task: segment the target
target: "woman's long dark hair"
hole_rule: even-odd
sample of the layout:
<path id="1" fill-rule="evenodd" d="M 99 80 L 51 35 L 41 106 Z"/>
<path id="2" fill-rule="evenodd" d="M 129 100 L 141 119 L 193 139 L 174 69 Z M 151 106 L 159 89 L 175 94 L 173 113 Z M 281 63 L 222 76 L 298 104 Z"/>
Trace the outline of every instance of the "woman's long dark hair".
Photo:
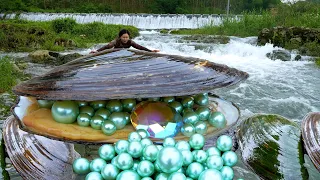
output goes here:
<path id="1" fill-rule="evenodd" d="M 118 38 L 119 38 L 124 34 L 128 34 L 130 38 L 130 33 L 127 29 L 123 29 L 121 30 L 120 30 Z"/>

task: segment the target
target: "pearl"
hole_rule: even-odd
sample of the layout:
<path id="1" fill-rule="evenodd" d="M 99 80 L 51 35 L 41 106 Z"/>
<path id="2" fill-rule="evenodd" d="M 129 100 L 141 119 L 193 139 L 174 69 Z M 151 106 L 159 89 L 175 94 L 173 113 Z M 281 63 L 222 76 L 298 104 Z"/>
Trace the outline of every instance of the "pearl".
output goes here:
<path id="1" fill-rule="evenodd" d="M 139 175 L 134 171 L 130 170 L 126 170 L 124 171 L 123 171 L 118 175 L 116 180 L 139 180 L 141 179 Z"/>
<path id="2" fill-rule="evenodd" d="M 81 126 L 86 127 L 90 125 L 91 118 L 88 114 L 84 113 L 80 113 L 77 118 L 77 122 L 79 126 Z"/>
<path id="3" fill-rule="evenodd" d="M 171 96 L 172 97 L 165 97 L 161 98 L 162 101 L 167 103 L 171 103 L 171 102 L 175 101 L 175 98 Z"/>
<path id="4" fill-rule="evenodd" d="M 127 123 L 126 119 L 125 118 L 124 113 L 120 112 L 114 112 L 110 115 L 108 120 L 112 121 L 115 125 L 117 129 L 118 130 L 123 129 Z"/>
<path id="5" fill-rule="evenodd" d="M 120 169 L 125 170 L 131 169 L 133 166 L 133 159 L 130 154 L 126 153 L 121 153 L 121 155 L 120 153 L 116 159 L 116 163 Z"/>
<path id="6" fill-rule="evenodd" d="M 88 106 L 90 104 L 88 102 L 84 101 L 79 101 L 77 102 L 79 106 L 79 107 Z"/>
<path id="7" fill-rule="evenodd" d="M 198 94 L 200 95 L 196 95 L 194 99 L 195 103 L 201 106 L 207 106 L 209 103 L 208 97 L 202 94 Z"/>
<path id="8" fill-rule="evenodd" d="M 193 152 L 196 152 L 192 155 L 194 156 L 194 160 L 197 162 L 202 163 L 206 162 L 208 157 L 206 152 L 203 150 L 196 150 Z"/>
<path id="9" fill-rule="evenodd" d="M 148 98 L 147 101 L 160 101 L 160 98 L 158 97 L 154 97 L 156 98 Z"/>
<path id="10" fill-rule="evenodd" d="M 199 134 L 195 134 L 191 136 L 189 140 L 189 143 L 191 147 L 192 148 L 197 150 L 202 149 L 205 143 L 205 137 L 204 139 L 203 135 Z"/>
<path id="11" fill-rule="evenodd" d="M 181 168 L 183 163 L 183 159 L 182 155 L 179 150 L 174 147 L 170 146 L 167 146 L 160 150 L 156 162 L 159 166 L 162 171 L 166 173 L 172 173 L 176 171 Z"/>
<path id="12" fill-rule="evenodd" d="M 104 120 L 107 120 L 110 115 L 110 113 L 107 109 L 103 108 L 99 108 L 95 113 L 95 115 L 99 115 L 99 116 L 103 117 Z"/>
<path id="13" fill-rule="evenodd" d="M 44 108 L 51 109 L 51 108 L 55 101 L 51 100 L 37 100 L 38 104 L 40 108 Z"/>
<path id="14" fill-rule="evenodd" d="M 127 125 L 130 121 L 130 114 L 126 112 L 122 112 L 124 116 L 124 118 L 126 122 Z"/>
<path id="15" fill-rule="evenodd" d="M 177 101 L 172 101 L 174 102 L 170 102 L 169 105 L 170 106 L 176 110 L 176 112 L 181 113 L 183 109 L 183 107 L 181 103 Z"/>
<path id="16" fill-rule="evenodd" d="M 219 150 L 224 152 L 227 151 L 231 150 L 231 149 L 233 145 L 232 138 L 226 135 L 224 135 L 220 136 L 217 140 L 217 147 Z"/>
<path id="17" fill-rule="evenodd" d="M 100 100 L 98 101 L 94 101 L 90 102 L 90 106 L 95 110 L 98 110 L 100 108 L 104 108 L 106 105 L 106 101 Z"/>
<path id="18" fill-rule="evenodd" d="M 136 100 L 134 99 L 123 99 L 122 101 L 121 99 L 122 107 L 123 107 L 123 111 L 128 112 L 132 112 L 132 111 L 136 105 Z"/>
<path id="19" fill-rule="evenodd" d="M 104 144 L 106 145 L 102 145 L 99 149 L 98 151 L 99 157 L 107 161 L 109 161 L 113 159 L 115 155 L 115 150 L 113 146 L 108 144 Z"/>
<path id="20" fill-rule="evenodd" d="M 102 175 L 98 172 L 91 172 L 88 174 L 87 175 L 85 179 L 86 180 L 103 180 L 103 179 Z"/>
<path id="21" fill-rule="evenodd" d="M 114 112 L 121 112 L 123 109 L 121 102 L 118 100 L 111 100 L 107 102 L 106 107 L 111 113 Z"/>
<path id="22" fill-rule="evenodd" d="M 194 160 L 193 155 L 190 150 L 182 150 L 181 153 L 183 157 L 183 166 L 189 166 L 193 161 Z"/>
<path id="23" fill-rule="evenodd" d="M 53 105 L 51 109 L 52 116 L 54 120 L 60 123 L 69 124 L 75 122 L 79 113 L 79 108 L 77 103 L 73 101 L 56 101 Z"/>
<path id="24" fill-rule="evenodd" d="M 156 145 L 159 151 L 164 147 L 161 145 Z"/>
<path id="25" fill-rule="evenodd" d="M 105 160 L 101 158 L 98 158 L 94 159 L 92 162 L 91 160 L 90 166 L 90 170 L 93 172 L 101 172 L 101 171 L 105 166 L 107 164 Z"/>
<path id="26" fill-rule="evenodd" d="M 102 125 L 104 121 L 103 117 L 96 115 L 98 116 L 93 116 L 91 119 L 90 124 L 93 129 L 100 130 Z"/>
<path id="27" fill-rule="evenodd" d="M 140 135 L 142 139 L 150 137 L 149 136 L 149 135 L 147 131 L 143 129 L 139 129 L 135 131 Z"/>
<path id="28" fill-rule="evenodd" d="M 208 169 L 204 171 L 200 174 L 200 175 L 198 180 L 224 180 L 223 176 L 222 175 L 218 170 L 214 169 Z"/>
<path id="29" fill-rule="evenodd" d="M 188 166 L 187 171 L 186 170 L 187 176 L 188 176 L 194 179 L 198 179 L 198 178 L 203 171 L 204 171 L 204 167 L 199 163 L 198 162 L 194 162 L 192 163 Z"/>
<path id="30" fill-rule="evenodd" d="M 159 173 L 163 173 L 163 172 L 157 163 L 154 163 L 155 171 Z M 157 176 L 155 173 L 155 178 Z"/>
<path id="31" fill-rule="evenodd" d="M 144 148 L 149 145 L 152 145 L 153 143 L 150 139 L 146 138 L 144 140 L 143 138 L 140 142 L 143 148 Z"/>
<path id="32" fill-rule="evenodd" d="M 179 172 L 174 172 L 176 173 L 173 173 L 169 176 L 168 180 L 186 180 L 186 177 L 183 173 Z"/>
<path id="33" fill-rule="evenodd" d="M 211 125 L 217 128 L 224 128 L 226 126 L 227 122 L 227 121 L 224 115 L 220 112 L 211 112 L 211 113 L 208 120 Z"/>
<path id="34" fill-rule="evenodd" d="M 232 180 L 234 176 L 234 172 L 232 168 L 228 166 L 223 166 L 221 170 L 220 171 L 224 180 Z"/>
<path id="35" fill-rule="evenodd" d="M 145 177 L 140 180 L 154 180 L 150 177 Z"/>
<path id="36" fill-rule="evenodd" d="M 183 98 L 181 102 L 182 106 L 185 108 L 192 108 L 194 104 L 194 101 L 192 97 L 185 97 L 187 98 Z"/>
<path id="37" fill-rule="evenodd" d="M 197 113 L 193 112 L 186 112 L 183 116 L 183 122 L 185 123 L 189 123 L 193 125 L 199 121 L 199 117 L 198 117 Z"/>
<path id="38" fill-rule="evenodd" d="M 189 137 L 193 135 L 195 132 L 195 128 L 192 124 L 186 123 L 182 126 L 181 131 L 181 133 L 185 136 Z"/>
<path id="39" fill-rule="evenodd" d="M 222 158 L 224 162 L 224 165 L 227 166 L 233 167 L 235 164 L 236 166 L 236 164 L 238 160 L 238 158 L 235 152 L 231 151 L 227 151 L 223 153 Z"/>
<path id="40" fill-rule="evenodd" d="M 166 138 L 165 138 L 163 142 L 163 145 L 164 147 L 169 146 L 175 146 L 175 142 L 174 138 L 170 137 Z"/>
<path id="41" fill-rule="evenodd" d="M 132 141 L 131 143 L 130 141 L 127 151 L 133 158 L 138 158 L 142 156 L 143 147 L 140 142 L 136 141 Z"/>
<path id="42" fill-rule="evenodd" d="M 156 180 L 167 180 L 169 178 L 170 174 L 166 173 L 161 173 L 156 176 Z"/>
<path id="43" fill-rule="evenodd" d="M 136 132 L 131 132 L 128 136 L 128 141 L 130 142 L 137 141 L 141 141 L 141 136 Z"/>
<path id="44" fill-rule="evenodd" d="M 88 106 L 82 106 L 81 108 L 80 106 L 79 112 L 81 113 L 85 113 L 92 117 L 94 114 L 94 109 L 92 107 Z"/>
<path id="45" fill-rule="evenodd" d="M 152 144 L 153 145 L 150 145 L 146 146 L 143 150 L 143 157 L 147 160 L 153 162 L 157 159 L 157 156 L 159 151 L 157 147 L 158 146 L 156 146 Z"/>
<path id="46" fill-rule="evenodd" d="M 140 162 L 139 160 L 134 160 L 133 162 L 133 166 L 131 170 L 136 171 L 137 171 L 138 166 Z"/>
<path id="47" fill-rule="evenodd" d="M 198 107 L 195 112 L 198 114 L 199 118 L 199 120 L 204 121 L 208 120 L 210 113 L 210 112 L 209 108 L 205 107 Z"/>
<path id="48" fill-rule="evenodd" d="M 80 158 L 76 159 L 73 163 L 73 171 L 77 174 L 86 174 L 90 172 L 90 162 L 85 158 Z"/>
<path id="49" fill-rule="evenodd" d="M 115 166 L 111 164 L 107 164 L 103 169 L 101 172 L 102 177 L 105 179 L 110 180 L 108 179 L 112 180 L 110 179 L 116 179 L 116 178 L 119 173 L 119 169 Z"/>
<path id="50" fill-rule="evenodd" d="M 118 168 L 119 168 L 117 162 L 117 157 L 119 156 L 116 156 L 111 160 L 111 164 Z"/>
<path id="51" fill-rule="evenodd" d="M 211 148 L 208 148 L 206 152 L 207 152 L 208 157 L 211 156 L 216 155 L 221 156 L 221 152 L 218 148 L 214 147 L 209 147 Z"/>
<path id="52" fill-rule="evenodd" d="M 206 162 L 207 163 L 207 167 L 210 169 L 215 169 L 220 170 L 223 166 L 224 163 L 222 158 L 218 155 L 212 155 L 211 157 L 210 155 Z"/>
<path id="53" fill-rule="evenodd" d="M 178 150 L 182 151 L 183 150 L 190 150 L 191 149 L 189 143 L 186 141 L 180 141 L 176 143 L 175 146 Z"/>
<path id="54" fill-rule="evenodd" d="M 137 169 L 138 174 L 143 177 L 147 177 L 151 176 L 154 172 L 154 166 L 150 161 L 144 160 L 140 162 Z"/>
<path id="55" fill-rule="evenodd" d="M 184 108 L 182 111 L 182 115 L 184 115 L 189 112 L 194 112 L 193 109 L 189 108 Z"/>
<path id="56" fill-rule="evenodd" d="M 109 120 L 105 120 L 107 121 L 104 121 L 101 127 L 101 131 L 102 130 L 104 134 L 109 135 L 111 135 L 115 133 L 116 132 L 116 128 L 115 124 L 111 121 Z"/>
<path id="57" fill-rule="evenodd" d="M 194 125 L 196 133 L 202 134 L 202 135 L 206 134 L 208 128 L 206 122 L 202 121 L 197 122 L 195 125 Z"/>
<path id="58" fill-rule="evenodd" d="M 126 140 L 120 140 L 116 142 L 115 146 L 115 150 L 117 154 L 121 154 L 122 153 L 127 152 L 128 146 L 129 146 L 129 142 Z"/>

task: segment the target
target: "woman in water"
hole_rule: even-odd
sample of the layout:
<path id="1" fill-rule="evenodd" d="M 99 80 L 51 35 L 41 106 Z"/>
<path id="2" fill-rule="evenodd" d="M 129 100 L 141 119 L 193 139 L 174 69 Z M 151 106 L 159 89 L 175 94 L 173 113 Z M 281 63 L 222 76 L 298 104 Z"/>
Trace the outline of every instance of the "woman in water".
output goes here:
<path id="1" fill-rule="evenodd" d="M 132 40 L 130 38 L 130 33 L 128 30 L 124 29 L 122 29 L 119 33 L 119 34 L 118 38 L 112 41 L 108 44 L 102 47 L 97 50 L 94 50 L 89 53 L 94 53 L 105 50 L 106 49 L 110 49 L 114 47 L 115 48 L 130 48 L 131 46 L 137 49 L 152 52 L 159 52 L 159 50 L 151 50 L 136 43 Z"/>

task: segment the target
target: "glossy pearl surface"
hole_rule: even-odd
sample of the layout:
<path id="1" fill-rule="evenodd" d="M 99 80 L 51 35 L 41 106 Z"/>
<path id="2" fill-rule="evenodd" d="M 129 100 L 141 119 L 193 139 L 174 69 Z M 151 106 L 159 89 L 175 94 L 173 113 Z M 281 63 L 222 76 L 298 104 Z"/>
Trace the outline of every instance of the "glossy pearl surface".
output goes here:
<path id="1" fill-rule="evenodd" d="M 137 173 L 142 177 L 147 177 L 151 176 L 154 172 L 154 167 L 153 163 L 149 162 L 151 161 L 144 160 L 142 161 L 138 164 L 137 171 Z"/>
<path id="2" fill-rule="evenodd" d="M 236 166 L 236 164 L 238 160 L 237 154 L 235 152 L 231 151 L 227 151 L 223 153 L 222 158 L 225 166 L 233 167 L 235 164 Z"/>
<path id="3" fill-rule="evenodd" d="M 181 151 L 181 153 L 183 157 L 183 166 L 189 166 L 193 161 L 194 160 L 192 152 L 188 150 L 185 150 Z"/>
<path id="4" fill-rule="evenodd" d="M 122 103 L 118 100 L 111 100 L 109 101 L 108 101 L 106 105 L 106 109 L 110 111 L 111 113 L 114 112 L 121 112 L 123 110 Z"/>
<path id="5" fill-rule="evenodd" d="M 77 174 L 86 174 L 90 172 L 90 162 L 85 158 L 80 158 L 76 159 L 73 163 L 73 171 Z"/>
<path id="6" fill-rule="evenodd" d="M 107 164 L 102 170 L 101 173 L 102 177 L 107 180 L 112 180 L 116 179 L 116 178 L 119 173 L 119 169 L 115 166 L 111 164 Z"/>
<path id="7" fill-rule="evenodd" d="M 126 170 L 124 171 L 123 171 L 118 175 L 116 180 L 139 180 L 141 179 L 139 175 L 134 171 L 130 170 Z"/>
<path id="8" fill-rule="evenodd" d="M 158 148 L 155 145 L 151 144 L 153 145 L 146 146 L 143 150 L 143 157 L 147 160 L 153 162 L 157 159 L 158 152 L 159 152 Z"/>
<path id="9" fill-rule="evenodd" d="M 139 141 L 133 141 L 131 143 L 130 141 L 127 151 L 133 158 L 138 158 L 142 156 L 143 147 Z"/>
<path id="10" fill-rule="evenodd" d="M 201 164 L 197 162 L 192 162 L 194 163 L 191 163 L 188 167 L 186 172 L 187 176 L 192 178 L 194 179 L 198 179 L 198 178 L 200 175 L 204 170 L 203 164 L 202 166 Z"/>
<path id="11" fill-rule="evenodd" d="M 44 108 L 51 109 L 51 108 L 55 101 L 51 100 L 37 100 L 38 104 L 40 108 Z"/>
<path id="12" fill-rule="evenodd" d="M 123 170 L 127 170 L 132 168 L 133 166 L 133 159 L 131 155 L 127 153 L 122 153 L 118 155 L 116 159 L 116 164 L 117 162 L 118 168 L 119 168 Z"/>
<path id="13" fill-rule="evenodd" d="M 186 123 L 182 126 L 181 131 L 181 133 L 185 136 L 189 137 L 193 135 L 194 135 L 195 131 L 195 128 L 192 124 Z"/>
<path id="14" fill-rule="evenodd" d="M 81 108 L 80 106 L 79 112 L 81 113 L 85 113 L 92 117 L 93 115 L 94 117 L 94 109 L 90 106 L 82 106 Z"/>
<path id="15" fill-rule="evenodd" d="M 98 110 L 100 108 L 104 108 L 106 105 L 106 101 L 102 100 L 98 100 L 100 101 L 94 101 L 90 102 L 90 106 L 95 110 Z"/>
<path id="16" fill-rule="evenodd" d="M 103 133 L 107 135 L 111 135 L 115 133 L 116 132 L 116 128 L 115 124 L 111 121 L 109 120 L 107 120 L 103 122 L 101 128 L 101 129 L 103 132 Z"/>
<path id="17" fill-rule="evenodd" d="M 197 162 L 202 163 L 206 162 L 208 157 L 206 152 L 203 150 L 196 150 L 193 152 L 196 152 L 192 155 L 194 156 L 194 160 Z"/>
<path id="18" fill-rule="evenodd" d="M 173 173 L 169 176 L 168 180 L 186 180 L 186 177 L 183 173 L 179 172 L 174 172 L 176 173 Z"/>
<path id="19" fill-rule="evenodd" d="M 143 147 L 144 148 L 149 145 L 152 145 L 153 143 L 150 139 L 146 138 L 144 140 L 143 138 L 140 142 Z"/>
<path id="20" fill-rule="evenodd" d="M 104 120 L 107 120 L 110 115 L 110 113 L 107 109 L 103 108 L 99 108 L 95 113 L 95 115 L 99 115 L 99 116 L 103 117 Z"/>
<path id="21" fill-rule="evenodd" d="M 103 180 L 103 179 L 102 175 L 98 172 L 91 172 L 88 174 L 87 175 L 85 179 L 86 180 Z"/>
<path id="22" fill-rule="evenodd" d="M 222 176 L 221 172 L 215 169 L 208 169 L 204 171 L 200 174 L 200 175 L 198 179 L 199 180 L 224 180 L 223 176 Z"/>
<path id="23" fill-rule="evenodd" d="M 166 138 L 165 138 L 163 142 L 163 145 L 164 147 L 169 146 L 175 146 L 175 142 L 174 138 L 170 137 Z"/>
<path id="24" fill-rule="evenodd" d="M 228 166 L 223 166 L 221 170 L 220 169 L 223 178 L 225 179 L 223 180 L 232 180 L 234 176 L 234 172 L 232 168 Z"/>
<path id="25" fill-rule="evenodd" d="M 134 99 L 123 99 L 122 101 L 121 99 L 122 107 L 123 107 L 123 111 L 128 112 L 132 112 L 132 111 L 136 105 L 136 100 Z"/>
<path id="26" fill-rule="evenodd" d="M 211 156 L 216 155 L 221 156 L 221 151 L 216 147 L 211 147 L 206 150 L 208 157 Z"/>
<path id="27" fill-rule="evenodd" d="M 176 100 L 175 99 L 175 98 L 171 96 L 172 97 L 163 97 L 162 100 L 163 102 L 170 103 Z"/>
<path id="28" fill-rule="evenodd" d="M 76 121 L 77 117 L 79 114 L 79 108 L 77 103 L 73 101 L 56 101 L 53 105 L 51 109 L 52 116 L 54 120 L 60 123 L 69 124 L 70 124 Z"/>
<path id="29" fill-rule="evenodd" d="M 113 112 L 109 117 L 108 121 L 109 120 L 112 121 L 115 125 L 117 129 L 118 130 L 122 129 L 126 126 L 127 122 L 125 116 L 126 115 L 122 112 Z"/>
<path id="30" fill-rule="evenodd" d="M 182 167 L 183 162 L 183 158 L 181 152 L 177 149 L 176 148 L 171 146 L 167 146 L 160 150 L 156 162 L 159 166 L 162 171 L 166 173 L 172 173 L 178 170 Z"/>
<path id="31" fill-rule="evenodd" d="M 226 135 L 224 135 L 220 136 L 217 140 L 217 148 L 221 151 L 223 152 L 231 150 L 231 149 L 233 145 L 232 138 Z"/>
<path id="32" fill-rule="evenodd" d="M 115 155 L 115 150 L 113 146 L 108 144 L 104 144 L 106 145 L 102 145 L 99 149 L 98 151 L 99 157 L 107 161 L 109 161 L 113 159 Z"/>
<path id="33" fill-rule="evenodd" d="M 198 94 L 200 95 L 196 95 L 194 99 L 195 103 L 201 106 L 207 106 L 209 104 L 209 100 L 208 97 L 202 94 Z"/>
<path id="34" fill-rule="evenodd" d="M 224 128 L 226 126 L 227 122 L 227 121 L 224 115 L 220 112 L 212 112 L 210 115 L 208 120 L 210 124 L 211 125 L 217 128 Z"/>
<path id="35" fill-rule="evenodd" d="M 202 121 L 197 122 L 195 125 L 194 125 L 196 133 L 198 133 L 203 135 L 207 133 L 208 128 L 206 122 Z"/>
<path id="36" fill-rule="evenodd" d="M 115 150 L 117 154 L 124 153 L 122 152 L 127 152 L 127 149 L 129 145 L 129 142 L 126 140 L 120 140 L 116 142 L 115 146 Z"/>
<path id="37" fill-rule="evenodd" d="M 184 123 L 188 123 L 193 125 L 199 121 L 199 118 L 197 113 L 189 111 L 190 112 L 186 112 L 183 116 L 183 121 Z"/>
<path id="38" fill-rule="evenodd" d="M 103 117 L 99 116 L 94 116 L 91 118 L 90 125 L 93 129 L 100 130 L 102 125 L 104 121 Z"/>
<path id="39" fill-rule="evenodd" d="M 77 118 L 77 122 L 79 126 L 86 127 L 90 125 L 91 118 L 88 114 L 84 113 L 80 113 Z"/>
<path id="40" fill-rule="evenodd" d="M 90 164 L 90 170 L 93 172 L 98 172 L 100 173 L 101 171 L 105 166 L 107 164 L 105 160 L 101 158 L 97 158 L 93 160 L 92 160 Z"/>
<path id="41" fill-rule="evenodd" d="M 198 114 L 199 118 L 199 120 L 204 121 L 208 120 L 210 114 L 210 110 L 206 107 L 198 107 L 195 112 Z"/>
<path id="42" fill-rule="evenodd" d="M 185 97 L 187 98 L 183 98 L 181 102 L 182 106 L 185 108 L 192 108 L 194 104 L 194 101 L 192 97 Z"/>
<path id="43" fill-rule="evenodd" d="M 174 102 L 170 102 L 169 105 L 170 106 L 175 109 L 176 112 L 181 113 L 183 109 L 183 107 L 181 103 L 177 101 L 172 101 Z"/>
<path id="44" fill-rule="evenodd" d="M 128 136 L 128 140 L 129 142 L 138 141 L 140 142 L 142 138 L 141 137 L 139 134 L 140 133 L 135 132 L 131 132 Z"/>
<path id="45" fill-rule="evenodd" d="M 178 141 L 175 145 L 176 148 L 181 151 L 184 150 L 190 150 L 191 148 L 190 149 L 190 144 L 186 141 Z"/>
<path id="46" fill-rule="evenodd" d="M 191 147 L 192 148 L 196 150 L 202 149 L 205 143 L 205 137 L 204 139 L 203 135 L 199 134 L 195 134 L 191 136 L 189 140 L 189 143 Z"/>
<path id="47" fill-rule="evenodd" d="M 135 131 L 140 135 L 142 139 L 150 137 L 149 136 L 149 135 L 147 131 L 143 129 L 139 129 Z"/>
<path id="48" fill-rule="evenodd" d="M 206 162 L 207 167 L 210 169 L 215 169 L 220 170 L 223 166 L 224 163 L 222 158 L 220 156 L 216 155 L 211 155 L 213 156 L 209 156 Z"/>

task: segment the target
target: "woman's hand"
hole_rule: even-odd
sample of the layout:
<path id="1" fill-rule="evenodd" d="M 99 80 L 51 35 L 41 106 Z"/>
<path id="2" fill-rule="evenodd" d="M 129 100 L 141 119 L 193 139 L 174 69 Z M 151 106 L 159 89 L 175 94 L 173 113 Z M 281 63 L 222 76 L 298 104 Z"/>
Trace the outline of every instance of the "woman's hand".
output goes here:
<path id="1" fill-rule="evenodd" d="M 99 51 L 93 50 L 88 54 L 93 54 L 98 52 Z"/>
<path id="2" fill-rule="evenodd" d="M 160 50 L 152 50 L 152 52 L 160 52 Z"/>

